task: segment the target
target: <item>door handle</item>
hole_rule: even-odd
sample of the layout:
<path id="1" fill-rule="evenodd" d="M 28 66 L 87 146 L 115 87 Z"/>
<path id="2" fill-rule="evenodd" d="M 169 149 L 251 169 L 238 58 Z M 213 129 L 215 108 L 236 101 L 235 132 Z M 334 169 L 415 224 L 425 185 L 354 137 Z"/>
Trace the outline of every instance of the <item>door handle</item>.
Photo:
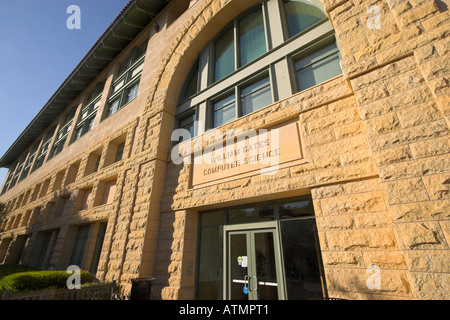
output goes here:
<path id="1" fill-rule="evenodd" d="M 257 291 L 258 289 L 258 284 L 257 277 L 255 276 L 253 276 L 255 285 L 255 288 L 252 290 Z"/>
<path id="2" fill-rule="evenodd" d="M 245 277 L 244 275 L 244 286 L 248 288 L 249 288 L 250 292 L 251 291 L 249 285 L 250 278 L 247 274 Z"/>

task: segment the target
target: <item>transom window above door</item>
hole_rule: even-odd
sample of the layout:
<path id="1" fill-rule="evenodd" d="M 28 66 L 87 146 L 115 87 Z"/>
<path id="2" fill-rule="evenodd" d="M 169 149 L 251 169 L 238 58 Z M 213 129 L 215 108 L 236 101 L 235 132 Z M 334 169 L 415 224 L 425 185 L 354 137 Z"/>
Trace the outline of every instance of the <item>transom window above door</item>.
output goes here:
<path id="1" fill-rule="evenodd" d="M 211 129 L 216 128 L 261 109 L 275 102 L 328 80 L 341 74 L 340 57 L 332 26 L 320 2 L 316 0 L 289 1 L 277 0 L 264 0 L 259 4 L 247 10 L 233 19 L 207 44 L 193 64 L 182 88 L 177 109 L 176 127 L 188 129 L 192 136 L 199 135 Z"/>

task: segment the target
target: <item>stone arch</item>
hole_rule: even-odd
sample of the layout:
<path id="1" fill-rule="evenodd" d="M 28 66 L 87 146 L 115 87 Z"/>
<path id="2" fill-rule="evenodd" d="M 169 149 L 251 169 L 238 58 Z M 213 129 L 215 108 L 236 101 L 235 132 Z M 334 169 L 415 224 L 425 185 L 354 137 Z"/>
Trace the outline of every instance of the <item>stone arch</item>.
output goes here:
<path id="1" fill-rule="evenodd" d="M 208 0 L 201 3 L 194 14 L 191 16 L 182 28 L 170 47 L 165 57 L 161 62 L 152 84 L 147 99 L 143 116 L 144 124 L 141 130 L 141 136 L 143 140 L 141 147 L 141 151 L 147 150 L 148 141 L 148 135 L 150 131 L 150 125 L 149 120 L 164 111 L 174 117 L 176 110 L 177 101 L 185 78 L 195 60 L 203 49 L 223 27 L 224 27 L 235 17 L 247 9 L 259 3 L 259 0 L 248 0 L 244 1 L 228 0 Z M 323 0 L 314 0 L 310 3 L 321 4 Z M 167 122 L 166 126 L 171 126 Z M 323 4 L 321 10 L 323 10 Z"/>

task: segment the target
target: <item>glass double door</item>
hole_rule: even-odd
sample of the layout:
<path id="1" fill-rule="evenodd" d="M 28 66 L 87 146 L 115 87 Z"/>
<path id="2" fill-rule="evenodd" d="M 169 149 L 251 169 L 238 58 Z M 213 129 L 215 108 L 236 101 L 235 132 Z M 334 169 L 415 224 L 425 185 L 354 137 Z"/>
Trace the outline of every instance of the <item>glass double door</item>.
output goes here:
<path id="1" fill-rule="evenodd" d="M 276 224 L 268 223 L 252 225 L 225 227 L 224 233 L 225 239 L 224 243 L 225 247 L 224 268 L 226 272 L 224 279 L 224 297 L 231 300 L 271 300 L 284 299 L 284 289 L 280 253 L 280 249 Z"/>

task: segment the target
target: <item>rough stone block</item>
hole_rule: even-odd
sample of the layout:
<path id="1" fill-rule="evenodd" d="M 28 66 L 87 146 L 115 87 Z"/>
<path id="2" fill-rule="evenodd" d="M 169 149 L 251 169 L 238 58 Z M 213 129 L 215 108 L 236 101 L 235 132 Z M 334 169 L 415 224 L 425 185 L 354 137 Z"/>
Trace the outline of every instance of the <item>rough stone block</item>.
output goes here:
<path id="1" fill-rule="evenodd" d="M 450 300 L 450 275 L 447 273 L 431 273 L 415 272 L 411 272 L 412 284 L 419 299 L 428 300 Z"/>
<path id="2" fill-rule="evenodd" d="M 349 230 L 341 231 L 328 231 L 326 235 L 328 247 L 331 250 L 349 251 L 360 250 L 369 250 L 392 249 L 396 248 L 396 243 L 394 234 L 391 228 L 377 228 L 375 229 Z"/>
<path id="3" fill-rule="evenodd" d="M 424 249 L 448 249 L 448 246 L 441 229 L 438 223 L 434 222 L 423 222 L 417 223 L 411 222 L 397 225 L 397 229 L 399 234 L 400 242 L 403 249 L 413 250 Z"/>
<path id="4" fill-rule="evenodd" d="M 322 210 L 324 215 L 338 215 L 345 214 L 382 211 L 386 210 L 382 193 L 378 191 L 364 193 L 347 195 L 330 198 L 326 198 L 321 200 Z"/>

